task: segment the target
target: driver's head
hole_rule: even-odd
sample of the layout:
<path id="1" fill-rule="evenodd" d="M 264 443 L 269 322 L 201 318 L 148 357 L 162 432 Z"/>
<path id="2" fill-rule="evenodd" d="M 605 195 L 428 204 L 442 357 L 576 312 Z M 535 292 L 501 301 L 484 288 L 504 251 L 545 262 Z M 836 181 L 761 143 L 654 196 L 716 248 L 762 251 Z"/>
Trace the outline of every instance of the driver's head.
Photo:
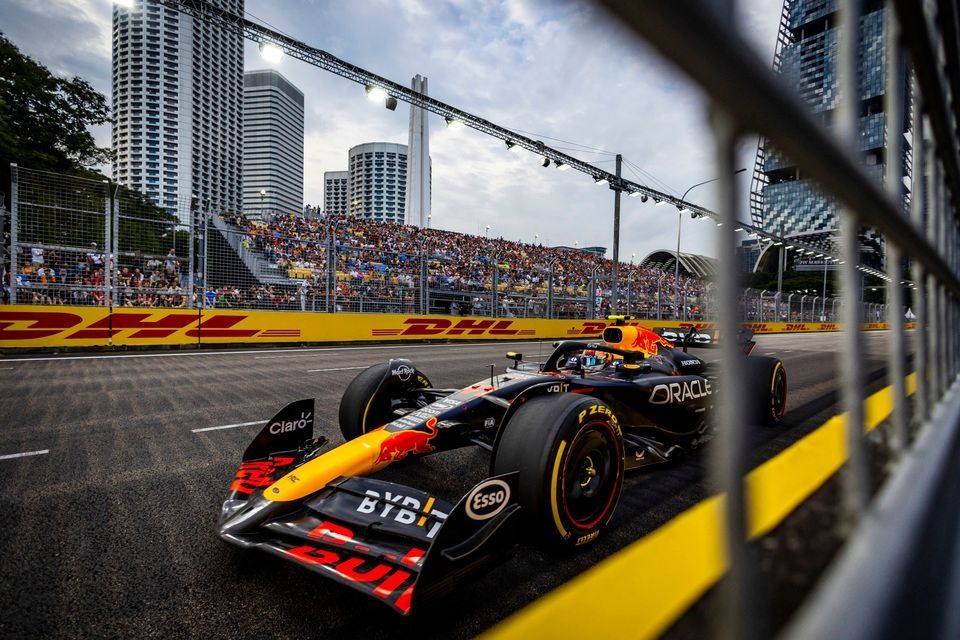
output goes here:
<path id="1" fill-rule="evenodd" d="M 583 351 L 582 358 L 584 367 L 601 367 L 605 366 L 612 361 L 612 355 L 609 353 L 604 351 L 593 349 L 589 349 Z"/>

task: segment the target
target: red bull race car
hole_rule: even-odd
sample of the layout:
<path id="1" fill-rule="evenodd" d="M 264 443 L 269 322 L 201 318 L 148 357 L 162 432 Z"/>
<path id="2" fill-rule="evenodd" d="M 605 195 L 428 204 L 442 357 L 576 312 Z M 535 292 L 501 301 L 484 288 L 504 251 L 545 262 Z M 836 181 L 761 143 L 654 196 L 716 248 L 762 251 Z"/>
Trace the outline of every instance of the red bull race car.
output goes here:
<path id="1" fill-rule="evenodd" d="M 274 554 L 365 593 L 405 615 L 421 602 L 450 589 L 455 583 L 508 557 L 522 541 L 573 548 L 596 540 L 616 510 L 626 471 L 663 463 L 708 440 L 711 430 L 711 413 L 719 385 L 716 368 L 649 329 L 622 324 L 605 329 L 602 342 L 561 341 L 544 363 L 525 362 L 520 353 L 507 353 L 513 364 L 503 372 L 461 389 L 438 388 L 409 360 L 397 359 L 365 369 L 348 385 L 339 408 L 339 424 L 345 443 L 330 449 L 324 437 L 314 437 L 314 399 L 290 403 L 266 424 L 246 450 L 221 511 L 218 534 L 229 543 Z M 397 462 L 468 446 L 490 452 L 489 473 L 455 503 L 418 489 L 378 478 L 377 474 Z M 779 359 L 749 355 L 753 345 L 748 334 L 741 337 L 750 384 L 748 421 L 776 426 L 784 416 L 787 392 L 786 373 Z"/>

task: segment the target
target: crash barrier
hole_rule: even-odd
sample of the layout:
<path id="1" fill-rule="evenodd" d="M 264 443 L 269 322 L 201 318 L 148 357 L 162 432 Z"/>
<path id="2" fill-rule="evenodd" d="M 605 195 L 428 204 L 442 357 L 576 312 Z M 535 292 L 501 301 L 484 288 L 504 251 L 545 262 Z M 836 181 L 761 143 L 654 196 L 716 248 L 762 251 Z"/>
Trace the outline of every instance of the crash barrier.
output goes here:
<path id="1" fill-rule="evenodd" d="M 0 349 L 128 346 L 305 343 L 330 343 L 376 341 L 559 339 L 597 338 L 612 321 L 600 320 L 569 320 L 513 319 L 452 316 L 426 316 L 391 314 L 320 314 L 296 312 L 234 311 L 211 309 L 112 309 L 100 307 L 56 307 L 25 305 L 0 305 Z M 757 333 L 831 332 L 840 330 L 836 323 L 746 323 L 746 327 Z M 713 340 L 714 324 L 676 321 L 641 320 L 630 322 L 650 328 L 688 329 L 693 326 Z M 888 328 L 886 323 L 869 323 L 864 329 L 879 330 Z"/>
<path id="2" fill-rule="evenodd" d="M 673 518 L 662 526 L 506 620 L 486 634 L 487 639 L 507 640 L 534 637 L 572 637 L 577 636 L 616 637 L 622 633 L 623 621 L 617 612 L 643 602 L 643 615 L 631 619 L 630 636 L 639 639 L 655 638 L 669 628 L 693 603 L 722 578 L 730 565 L 724 542 L 723 512 L 725 496 L 713 495 Z M 837 472 L 847 457 L 843 433 L 845 416 L 835 416 L 816 429 L 749 473 L 745 483 L 750 496 L 747 529 L 751 539 L 767 535 Z M 888 387 L 866 398 L 864 406 L 866 432 L 870 432 L 890 416 L 893 409 L 892 389 Z M 575 606 L 591 612 L 591 616 L 568 616 L 563 614 Z M 906 380 L 907 393 L 914 394 L 916 387 L 916 375 L 912 374 Z"/>
<path id="3" fill-rule="evenodd" d="M 954 127 L 960 108 L 960 29 L 956 3 L 907 0 L 814 2 L 784 0 L 773 66 L 786 72 L 780 78 L 743 38 L 735 0 L 707 3 L 690 0 L 598 0 L 619 20 L 694 82 L 707 98 L 719 207 L 708 216 L 717 226 L 716 322 L 721 334 L 734 333 L 746 317 L 738 299 L 742 271 L 736 251 L 742 198 L 738 194 L 737 148 L 746 136 L 761 135 L 752 201 L 759 204 L 753 220 L 768 220 L 765 197 L 784 180 L 798 180 L 832 203 L 837 228 L 818 250 L 836 261 L 841 287 L 840 321 L 844 328 L 837 361 L 843 423 L 840 434 L 847 454 L 841 470 L 836 536 L 845 541 L 830 566 L 787 625 L 786 638 L 960 637 L 960 616 L 955 614 L 960 584 L 960 532 L 957 528 L 957 468 L 953 462 L 960 437 L 960 184 L 960 142 Z M 755 426 L 744 420 L 748 400 L 743 363 L 731 341 L 719 343 L 723 393 L 718 396 L 716 438 L 711 443 L 708 476 L 724 499 L 716 508 L 727 578 L 718 584 L 715 628 L 731 639 L 772 636 L 763 602 L 766 587 L 750 542 L 750 515 L 757 507 L 747 465 Z M 863 262 L 870 237 L 882 237 L 882 267 L 892 309 L 902 309 L 908 294 L 919 321 L 909 337 L 901 313 L 890 313 L 886 362 L 892 413 L 880 447 L 870 447 L 864 432 L 870 418 L 864 409 L 867 383 L 862 330 Z M 812 92 L 788 71 L 809 57 L 816 39 L 825 43 L 823 92 Z M 882 159 L 864 151 L 862 132 L 869 119 L 881 113 Z M 907 337 L 912 338 L 917 391 L 913 403 L 906 398 Z M 637 620 L 636 606 L 616 614 L 620 629 L 632 629 Z M 772 157 L 789 159 L 787 172 L 766 172 Z M 795 222 L 815 213 L 798 199 Z M 880 467 L 892 470 L 877 491 L 874 476 Z M 890 504 L 908 507 L 904 518 Z M 646 577 L 644 565 L 632 568 Z"/>

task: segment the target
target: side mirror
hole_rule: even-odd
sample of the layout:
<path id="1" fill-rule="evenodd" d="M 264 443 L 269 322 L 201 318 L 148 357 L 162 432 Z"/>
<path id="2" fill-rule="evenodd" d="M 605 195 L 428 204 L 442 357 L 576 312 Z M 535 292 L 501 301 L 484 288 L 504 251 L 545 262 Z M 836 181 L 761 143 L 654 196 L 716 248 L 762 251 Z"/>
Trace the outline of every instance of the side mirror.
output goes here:
<path id="1" fill-rule="evenodd" d="M 523 355 L 520 353 L 511 351 L 506 353 L 506 357 L 513 360 L 515 367 L 519 366 L 520 361 L 523 359 Z"/>

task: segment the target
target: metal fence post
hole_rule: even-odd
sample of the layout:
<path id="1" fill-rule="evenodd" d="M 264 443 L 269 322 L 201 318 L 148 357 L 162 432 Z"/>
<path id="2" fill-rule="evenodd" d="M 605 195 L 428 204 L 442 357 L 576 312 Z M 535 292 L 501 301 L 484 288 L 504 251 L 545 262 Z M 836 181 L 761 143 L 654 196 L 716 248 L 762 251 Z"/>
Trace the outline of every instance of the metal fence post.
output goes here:
<path id="1" fill-rule="evenodd" d="M 420 277 L 419 300 L 420 313 L 425 314 L 429 314 L 429 300 L 428 296 L 429 286 L 428 262 L 425 253 L 425 247 L 422 245 L 419 255 Z"/>
<path id="2" fill-rule="evenodd" d="M 492 297 L 493 317 L 499 317 L 499 264 L 498 266 L 499 257 L 494 257 L 494 266 L 492 274 L 493 286 Z"/>
<path id="3" fill-rule="evenodd" d="M 862 324 L 862 309 L 855 302 L 858 298 L 860 280 L 856 269 L 860 261 L 859 246 L 859 223 L 853 211 L 844 206 L 840 212 L 841 273 L 841 290 L 848 303 L 843 306 L 843 356 L 839 357 L 842 383 L 842 405 L 847 413 L 845 429 L 848 455 L 843 471 L 843 494 L 848 526 L 857 522 L 868 506 L 870 491 L 870 477 L 863 433 L 864 419 L 863 405 L 864 389 L 863 369 L 859 363 L 848 355 L 863 353 Z M 860 21 L 863 7 L 861 0 L 841 0 L 839 4 L 839 52 L 837 66 L 839 97 L 836 130 L 841 143 L 852 153 L 857 153 L 860 105 L 858 63 Z"/>
<path id="4" fill-rule="evenodd" d="M 104 271 L 102 288 L 104 296 L 102 306 L 111 307 L 112 287 L 112 268 L 111 264 L 113 260 L 111 253 L 112 244 L 111 205 L 110 183 L 107 179 L 100 182 L 103 186 L 104 202 L 103 212 L 104 224 L 103 229 L 104 235 L 103 250 L 103 271 Z M 108 339 L 108 344 L 112 344 L 112 337 Z"/>
<path id="5" fill-rule="evenodd" d="M 327 254 L 327 313 L 334 313 L 336 310 L 336 290 L 337 286 L 336 277 L 336 265 L 337 259 L 335 239 L 335 230 L 332 224 L 329 228 Z"/>
<path id="6" fill-rule="evenodd" d="M 19 189 L 18 170 L 18 165 L 12 162 L 10 166 L 11 174 L 11 197 L 10 266 L 9 272 L 10 284 L 10 304 L 17 304 L 17 292 L 18 240 L 17 236 L 18 224 L 18 193 Z"/>
<path id="7" fill-rule="evenodd" d="M 195 275 L 196 271 L 196 227 L 197 223 L 196 214 L 196 198 L 191 196 L 188 235 L 188 270 L 187 279 L 187 304 L 188 308 L 194 308 L 195 304 L 198 306 L 200 301 L 196 299 Z"/>
<path id="8" fill-rule="evenodd" d="M 202 235 L 202 259 L 203 269 L 202 273 L 203 285 L 203 308 L 208 307 L 207 302 L 206 293 L 209 287 L 208 273 L 209 253 L 208 237 L 210 224 L 210 202 L 208 198 L 202 199 L 201 216 L 203 226 Z"/>
<path id="9" fill-rule="evenodd" d="M 720 360 L 725 389 L 718 397 L 718 430 L 712 455 L 716 486 L 726 497 L 724 516 L 726 546 L 729 554 L 729 581 L 721 592 L 724 635 L 733 638 L 753 639 L 759 636 L 759 630 L 752 612 L 756 611 L 756 578 L 747 537 L 747 498 L 743 479 L 747 468 L 747 423 L 743 420 L 744 376 L 743 356 L 734 340 L 720 341 Z M 718 191 L 719 214 L 723 225 L 717 232 L 719 264 L 718 277 L 719 296 L 718 325 L 720 335 L 735 336 L 742 320 L 736 300 L 740 290 L 739 266 L 733 255 L 736 239 L 737 190 L 735 181 L 737 129 L 733 119 L 714 105 L 711 119 L 716 145 L 716 172 L 720 177 Z"/>
<path id="10" fill-rule="evenodd" d="M 547 318 L 551 320 L 554 316 L 554 272 L 555 262 L 551 261 L 549 264 L 548 283 L 547 290 Z"/>
<path id="11" fill-rule="evenodd" d="M 119 185 L 115 185 L 112 194 L 112 203 L 111 210 L 112 216 L 111 230 L 112 238 L 110 267 L 112 282 L 111 304 L 119 304 L 120 302 L 116 298 L 119 287 L 120 254 L 119 249 L 120 245 L 119 230 L 120 232 L 119 201 Z"/>
<path id="12" fill-rule="evenodd" d="M 929 357 L 927 363 L 927 375 L 928 379 L 927 392 L 928 411 L 931 415 L 938 401 L 939 338 L 938 334 L 941 329 L 938 316 L 937 302 L 938 298 L 936 281 L 933 275 L 928 273 L 926 279 L 926 307 L 923 315 L 927 318 L 928 334 L 927 352 Z M 938 180 L 938 168 L 934 141 L 930 138 L 924 145 L 926 160 L 926 223 L 927 237 L 931 244 L 937 245 L 939 197 L 937 188 Z"/>

